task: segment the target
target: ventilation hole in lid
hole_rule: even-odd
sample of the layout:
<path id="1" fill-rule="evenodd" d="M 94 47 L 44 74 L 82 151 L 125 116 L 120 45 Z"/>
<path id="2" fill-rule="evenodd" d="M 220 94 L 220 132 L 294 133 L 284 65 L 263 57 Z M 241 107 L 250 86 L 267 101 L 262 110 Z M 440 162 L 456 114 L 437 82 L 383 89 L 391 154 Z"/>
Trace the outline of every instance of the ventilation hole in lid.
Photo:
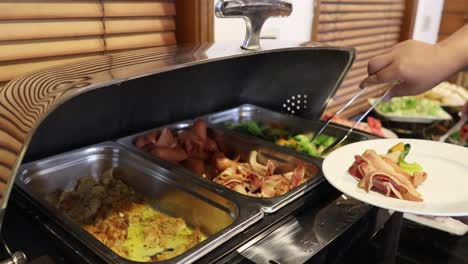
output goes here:
<path id="1" fill-rule="evenodd" d="M 307 95 L 304 95 L 304 98 L 307 98 Z"/>
<path id="2" fill-rule="evenodd" d="M 292 109 L 289 107 L 286 109 L 289 111 Z"/>
<path id="3" fill-rule="evenodd" d="M 300 106 L 297 106 L 298 111 L 300 108 Z"/>
<path id="4" fill-rule="evenodd" d="M 304 104 L 308 103 L 307 102 L 307 100 L 304 100 Z"/>
<path id="5" fill-rule="evenodd" d="M 293 110 L 291 110 L 291 113 L 294 114 L 296 112 Z"/>
<path id="6" fill-rule="evenodd" d="M 300 104 L 302 102 L 299 100 L 297 100 L 297 103 Z"/>
<path id="7" fill-rule="evenodd" d="M 301 98 L 301 95 L 299 94 L 296 96 L 299 98 Z"/>
<path id="8" fill-rule="evenodd" d="M 293 106 L 296 104 L 293 102 L 290 104 Z"/>
<path id="9" fill-rule="evenodd" d="M 290 99 L 287 99 L 287 103 L 291 102 L 290 101 Z"/>
<path id="10" fill-rule="evenodd" d="M 295 96 L 292 96 L 292 99 L 295 99 Z"/>
<path id="11" fill-rule="evenodd" d="M 283 104 L 283 108 L 286 108 L 287 107 L 286 104 Z"/>

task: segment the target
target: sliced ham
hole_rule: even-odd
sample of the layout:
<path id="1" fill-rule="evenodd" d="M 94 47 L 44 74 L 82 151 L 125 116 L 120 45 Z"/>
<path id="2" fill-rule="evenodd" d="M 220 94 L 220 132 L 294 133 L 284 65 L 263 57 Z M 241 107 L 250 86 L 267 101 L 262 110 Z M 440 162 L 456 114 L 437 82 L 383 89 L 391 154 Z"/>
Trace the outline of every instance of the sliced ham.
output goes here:
<path id="1" fill-rule="evenodd" d="M 349 167 L 348 172 L 353 176 L 359 179 L 358 186 L 366 191 L 373 190 L 377 191 L 385 195 L 401 199 L 420 202 L 422 199 L 420 193 L 416 191 L 415 187 L 422 183 L 426 177 L 426 173 L 415 173 L 411 175 L 403 170 L 390 158 L 384 155 L 380 156 L 374 150 L 367 150 L 360 156 L 355 156 L 355 162 Z"/>

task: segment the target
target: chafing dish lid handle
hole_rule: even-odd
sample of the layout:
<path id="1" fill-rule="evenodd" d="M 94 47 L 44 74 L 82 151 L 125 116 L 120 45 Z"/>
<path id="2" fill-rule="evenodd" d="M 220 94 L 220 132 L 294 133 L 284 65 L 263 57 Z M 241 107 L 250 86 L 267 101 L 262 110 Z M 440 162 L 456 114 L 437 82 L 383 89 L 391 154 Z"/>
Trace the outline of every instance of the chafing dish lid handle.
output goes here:
<path id="1" fill-rule="evenodd" d="M 273 17 L 285 17 L 290 15 L 292 11 L 292 3 L 288 0 L 258 0 L 254 1 L 250 0 L 219 0 L 215 6 L 215 13 L 218 18 L 243 18 L 246 23 L 246 34 L 244 42 L 241 47 L 248 50 L 260 50 L 260 35 L 263 25 L 268 18 Z"/>

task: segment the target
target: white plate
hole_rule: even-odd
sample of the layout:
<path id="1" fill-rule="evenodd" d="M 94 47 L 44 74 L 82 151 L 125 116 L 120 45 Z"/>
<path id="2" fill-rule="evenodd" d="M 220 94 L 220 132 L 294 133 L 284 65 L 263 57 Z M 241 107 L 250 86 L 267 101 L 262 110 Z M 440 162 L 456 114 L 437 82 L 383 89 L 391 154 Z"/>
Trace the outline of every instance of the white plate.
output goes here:
<path id="1" fill-rule="evenodd" d="M 354 198 L 372 205 L 396 211 L 425 215 L 448 216 L 468 216 L 468 148 L 446 143 L 413 139 L 377 139 L 354 143 L 338 148 L 327 156 L 323 163 L 322 169 L 327 180 L 340 191 Z M 399 142 L 411 143 L 411 150 L 407 158 L 408 162 L 418 162 L 428 174 L 426 181 L 416 189 L 422 194 L 423 202 L 412 202 L 389 197 L 373 191 L 367 192 L 357 186 L 358 181 L 346 171 L 354 161 L 354 155 L 361 155 L 366 149 L 374 149 L 378 154 L 386 153 L 388 149 Z"/>
<path id="2" fill-rule="evenodd" d="M 404 116 L 395 114 L 385 113 L 381 111 L 380 111 L 377 107 L 373 109 L 380 115 L 391 121 L 397 122 L 416 123 L 423 123 L 427 124 L 432 123 L 436 121 L 442 121 L 451 120 L 452 118 L 445 110 L 441 109 L 441 116 L 432 116 L 416 115 L 412 115 Z M 371 105 L 375 102 L 376 98 L 369 98 L 368 101 Z"/>
<path id="3" fill-rule="evenodd" d="M 389 138 L 393 139 L 398 138 L 398 135 L 392 131 L 386 128 L 382 128 L 382 131 L 385 138 Z"/>

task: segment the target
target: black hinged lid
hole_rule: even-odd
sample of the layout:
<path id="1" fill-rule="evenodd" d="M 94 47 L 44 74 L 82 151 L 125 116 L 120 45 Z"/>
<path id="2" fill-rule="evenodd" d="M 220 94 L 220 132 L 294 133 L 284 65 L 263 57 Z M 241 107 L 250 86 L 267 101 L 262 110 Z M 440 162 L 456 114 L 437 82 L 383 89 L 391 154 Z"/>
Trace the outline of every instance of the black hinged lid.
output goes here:
<path id="1" fill-rule="evenodd" d="M 263 50 L 247 51 L 235 45 L 208 44 L 197 46 L 176 46 L 153 48 L 122 53 L 108 54 L 93 60 L 79 62 L 28 74 L 12 81 L 0 89 L 0 177 L 3 181 L 0 185 L 1 209 L 5 208 L 14 177 L 23 159 L 29 161 L 104 141 L 118 138 L 131 133 L 247 103 L 254 104 L 275 110 L 281 111 L 292 96 L 300 95 L 307 98 L 306 107 L 295 113 L 311 119 L 318 119 L 326 104 L 336 90 L 354 60 L 354 51 L 349 49 L 318 46 L 312 43 L 304 44 L 264 41 L 262 45 Z"/>
<path id="2" fill-rule="evenodd" d="M 208 44 L 201 46 L 185 46 L 158 48 L 104 56 L 100 59 L 68 65 L 41 72 L 22 78 L 21 83 L 34 90 L 49 91 L 59 90 L 73 86 L 79 88 L 74 95 L 49 115 L 40 126 L 33 137 L 25 159 L 31 160 L 83 146 L 115 138 L 158 125 L 169 123 L 248 103 L 279 111 L 285 111 L 289 106 L 296 107 L 295 114 L 311 119 L 319 119 L 328 101 L 334 94 L 354 59 L 354 51 L 349 49 L 319 46 L 312 44 L 296 44 L 271 41 L 263 43 L 264 49 L 260 51 L 245 51 L 234 45 Z M 288 100 L 298 95 L 305 99 L 300 104 L 292 106 Z"/>

